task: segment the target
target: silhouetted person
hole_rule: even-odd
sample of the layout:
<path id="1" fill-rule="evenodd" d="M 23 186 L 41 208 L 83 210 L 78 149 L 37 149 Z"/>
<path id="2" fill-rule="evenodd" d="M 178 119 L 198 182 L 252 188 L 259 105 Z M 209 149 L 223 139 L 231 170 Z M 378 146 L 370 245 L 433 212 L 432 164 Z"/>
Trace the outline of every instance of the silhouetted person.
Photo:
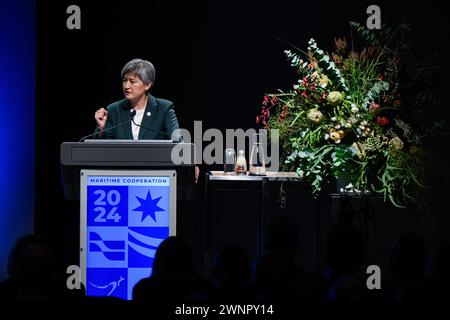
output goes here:
<path id="1" fill-rule="evenodd" d="M 416 233 L 407 233 L 398 238 L 394 243 L 390 261 L 390 272 L 391 280 L 398 289 L 395 298 L 401 300 L 419 299 L 429 297 L 429 291 L 430 289 L 426 273 L 426 269 L 428 257 L 428 249 L 426 244 L 422 237 Z"/>
<path id="2" fill-rule="evenodd" d="M 139 301 L 148 300 L 169 300 L 180 301 L 191 297 L 195 292 L 207 290 L 210 284 L 207 280 L 197 276 L 195 272 L 190 248 L 183 240 L 174 236 L 171 236 L 161 242 L 156 252 L 151 277 L 140 280 L 133 288 L 133 300 Z"/>
<path id="3" fill-rule="evenodd" d="M 48 300 L 62 300 L 80 298 L 84 297 L 84 291 L 80 290 L 69 290 L 66 285 L 67 274 L 63 265 L 58 261 L 57 257 L 52 250 L 44 240 L 35 234 L 28 234 L 18 239 L 12 249 L 9 256 L 7 269 L 10 276 L 0 284 L 0 299 L 19 301 Z"/>
<path id="4" fill-rule="evenodd" d="M 326 241 L 325 266 L 329 275 L 329 279 L 332 281 L 337 278 L 344 276 L 353 275 L 357 273 L 363 265 L 365 261 L 365 242 L 361 233 L 357 228 L 350 224 L 334 224 L 329 230 Z"/>
<path id="5" fill-rule="evenodd" d="M 255 279 L 258 291 L 261 298 L 266 299 L 292 300 L 297 299 L 314 299 L 322 297 L 322 284 L 319 277 L 296 264 L 295 260 L 295 256 L 299 249 L 298 238 L 298 229 L 287 217 L 278 216 L 269 221 L 266 231 L 264 252 L 257 262 L 255 272 Z"/>
<path id="6" fill-rule="evenodd" d="M 341 223 L 332 225 L 327 235 L 326 243 L 325 264 L 325 275 L 328 287 L 328 292 L 327 296 L 328 300 L 341 300 L 364 299 L 370 298 L 370 293 L 366 285 L 367 276 L 363 270 L 365 262 L 365 241 L 361 232 L 354 226 L 348 223 Z"/>
<path id="7" fill-rule="evenodd" d="M 41 239 L 33 234 L 27 234 L 17 239 L 12 248 L 10 252 L 8 257 L 7 268 L 8 277 L 0 283 L 0 299 L 5 300 L 17 300 L 19 292 L 19 287 L 17 271 L 17 259 L 22 250 L 31 244 L 40 243 Z"/>
<path id="8" fill-rule="evenodd" d="M 35 243 L 27 246 L 20 252 L 17 258 L 17 271 L 19 286 L 19 300 L 27 300 L 46 299 L 58 297 L 58 292 L 56 262 L 55 256 L 47 246 L 41 243 Z"/>
<path id="9" fill-rule="evenodd" d="M 31 234 L 18 239 L 11 252 L 8 264 L 8 269 L 11 275 L 10 280 L 14 285 L 13 293 L 11 298 L 17 301 L 44 300 L 63 299 L 67 297 L 67 291 L 64 274 L 56 256 L 44 240 L 35 235 Z"/>
<path id="10" fill-rule="evenodd" d="M 230 298 L 235 299 L 244 298 L 248 299 L 255 298 L 255 293 L 251 281 L 251 273 L 248 256 L 245 250 L 242 246 L 234 245 L 229 245 L 220 250 L 213 264 L 213 268 L 212 272 L 215 284 L 215 289 L 212 294 L 214 298 Z"/>

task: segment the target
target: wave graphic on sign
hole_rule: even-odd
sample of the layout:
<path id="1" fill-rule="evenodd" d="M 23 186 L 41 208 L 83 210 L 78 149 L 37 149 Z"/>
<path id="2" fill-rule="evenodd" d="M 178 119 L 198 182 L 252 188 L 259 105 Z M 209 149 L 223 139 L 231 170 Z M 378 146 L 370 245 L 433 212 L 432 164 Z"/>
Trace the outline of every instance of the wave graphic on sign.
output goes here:
<path id="1" fill-rule="evenodd" d="M 128 232 L 128 259 L 129 267 L 143 267 L 150 268 L 153 264 L 153 260 L 155 256 L 157 248 L 160 244 L 168 235 L 168 227 L 129 227 Z"/>
<path id="2" fill-rule="evenodd" d="M 125 241 L 107 241 L 103 240 L 99 234 L 95 232 L 89 232 L 89 241 L 90 239 L 89 248 L 90 252 L 100 252 L 109 260 L 118 261 L 125 260 Z"/>
<path id="3" fill-rule="evenodd" d="M 139 233 L 129 230 L 128 239 L 128 245 L 133 249 L 140 254 L 145 256 L 148 257 L 154 258 L 156 252 L 157 246 L 160 242 L 159 239 L 155 239 L 150 237 L 147 237 Z"/>
<path id="4" fill-rule="evenodd" d="M 148 235 L 144 234 L 143 231 L 148 231 L 145 229 L 156 229 L 154 228 L 129 228 L 128 233 L 130 238 L 131 237 L 132 237 L 143 245 L 148 247 L 152 247 L 156 249 L 164 239 L 165 238 L 159 238 L 157 236 L 156 238 L 154 234 Z"/>
<path id="5" fill-rule="evenodd" d="M 109 296 L 119 287 L 121 282 L 125 280 L 122 275 L 118 281 L 113 281 L 106 285 L 102 285 L 100 286 L 95 284 L 91 282 L 89 282 L 90 285 L 98 289 L 107 289 L 110 287 L 111 287 L 110 291 L 107 294 L 107 296 Z"/>

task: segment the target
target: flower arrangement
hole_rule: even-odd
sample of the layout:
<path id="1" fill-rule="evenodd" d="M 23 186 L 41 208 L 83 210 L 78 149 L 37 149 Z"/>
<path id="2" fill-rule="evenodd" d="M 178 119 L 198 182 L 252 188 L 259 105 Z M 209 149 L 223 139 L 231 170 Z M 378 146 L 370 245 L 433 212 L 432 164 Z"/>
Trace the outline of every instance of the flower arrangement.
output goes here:
<path id="1" fill-rule="evenodd" d="M 427 154 L 423 140 L 436 128 L 414 119 L 414 115 L 421 115 L 426 107 L 433 104 L 433 98 L 423 90 L 428 69 L 412 64 L 406 42 L 408 29 L 400 26 L 395 30 L 385 26 L 380 30 L 369 30 L 360 24 L 352 22 L 352 26 L 365 43 L 360 51 L 350 48 L 346 39 L 335 39 L 336 49 L 330 54 L 321 50 L 314 39 L 309 40 L 307 52 L 286 50 L 286 56 L 299 75 L 299 79 L 288 92 L 265 94 L 260 114 L 256 118 L 256 122 L 265 128 L 278 129 L 282 154 L 283 170 L 294 171 L 311 183 L 313 193 L 318 196 L 325 182 L 333 178 L 346 181 L 340 191 L 380 193 L 395 206 L 402 207 L 424 205 L 427 171 Z M 417 86 L 418 78 L 423 83 Z"/>

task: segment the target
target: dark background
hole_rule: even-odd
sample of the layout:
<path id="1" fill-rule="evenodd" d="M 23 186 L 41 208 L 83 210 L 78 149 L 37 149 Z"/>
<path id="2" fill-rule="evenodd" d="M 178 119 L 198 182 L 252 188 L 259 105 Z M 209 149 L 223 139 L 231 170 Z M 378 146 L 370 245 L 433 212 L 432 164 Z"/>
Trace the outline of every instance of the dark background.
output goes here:
<path id="1" fill-rule="evenodd" d="M 64 199 L 60 175 L 59 148 L 63 141 L 75 141 L 92 132 L 95 126 L 94 111 L 122 98 L 120 71 L 125 62 L 137 57 L 149 60 L 156 66 L 156 82 L 151 94 L 174 101 L 180 125 L 192 131 L 194 119 L 203 121 L 203 129 L 256 128 L 255 117 L 259 111 L 264 93 L 289 88 L 297 79 L 283 52 L 287 48 L 286 41 L 304 49 L 312 36 L 323 50 L 332 50 L 335 37 L 350 37 L 349 21 L 365 22 L 367 18 L 366 9 L 370 4 L 380 5 L 382 21 L 395 25 L 405 19 L 412 25 L 416 42 L 422 49 L 421 54 L 425 57 L 439 56 L 442 64 L 447 64 L 449 43 L 448 13 L 444 8 L 443 2 L 431 1 L 416 6 L 406 1 L 363 1 L 355 4 L 339 1 L 260 1 L 256 2 L 230 1 L 124 1 L 119 3 L 96 1 L 38 1 L 37 6 L 37 51 L 36 154 L 36 231 L 49 239 L 59 250 L 68 264 L 77 263 L 78 204 Z M 448 214 L 446 199 L 449 190 L 448 141 L 446 136 L 435 140 L 434 149 L 438 165 L 432 175 L 432 224 L 437 237 L 447 238 Z M 67 30 L 66 25 L 66 7 L 75 3 L 81 7 L 81 30 Z M 442 69 L 435 91 L 446 101 L 449 83 L 447 69 Z M 210 169 L 202 165 L 202 172 Z"/>

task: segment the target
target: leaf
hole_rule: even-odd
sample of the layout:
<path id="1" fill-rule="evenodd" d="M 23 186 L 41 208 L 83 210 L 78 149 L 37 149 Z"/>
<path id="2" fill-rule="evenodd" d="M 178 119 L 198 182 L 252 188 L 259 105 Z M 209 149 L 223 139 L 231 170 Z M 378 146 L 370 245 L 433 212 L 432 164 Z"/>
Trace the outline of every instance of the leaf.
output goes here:
<path id="1" fill-rule="evenodd" d="M 290 127 L 292 127 L 297 120 L 300 116 L 300 113 L 298 114 L 297 115 L 289 126 Z"/>
<path id="2" fill-rule="evenodd" d="M 388 194 L 388 197 L 392 204 L 397 207 L 400 208 L 408 208 L 405 206 L 401 205 L 396 202 L 392 194 Z"/>

